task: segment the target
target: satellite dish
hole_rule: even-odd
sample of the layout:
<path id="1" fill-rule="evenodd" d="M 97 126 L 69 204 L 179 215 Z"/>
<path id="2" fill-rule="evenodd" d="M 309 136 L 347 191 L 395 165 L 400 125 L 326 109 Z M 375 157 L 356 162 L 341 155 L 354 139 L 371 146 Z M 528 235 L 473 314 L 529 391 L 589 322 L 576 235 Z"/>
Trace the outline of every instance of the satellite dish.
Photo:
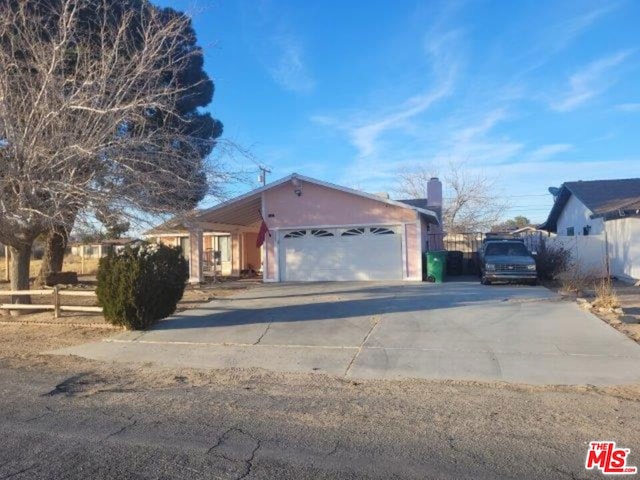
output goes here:
<path id="1" fill-rule="evenodd" d="M 557 187 L 549 187 L 548 189 L 549 193 L 550 193 L 555 197 L 559 195 L 560 189 Z"/>

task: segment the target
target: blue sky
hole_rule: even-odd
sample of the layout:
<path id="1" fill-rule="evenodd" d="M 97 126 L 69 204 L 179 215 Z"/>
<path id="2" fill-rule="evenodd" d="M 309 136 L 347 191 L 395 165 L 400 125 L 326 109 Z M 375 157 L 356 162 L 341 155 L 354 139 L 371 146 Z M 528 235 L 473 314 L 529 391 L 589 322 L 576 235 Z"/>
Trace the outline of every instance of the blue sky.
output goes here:
<path id="1" fill-rule="evenodd" d="M 395 191 L 398 171 L 422 165 L 443 172 L 449 162 L 464 162 L 470 170 L 497 178 L 500 192 L 513 203 L 505 217 L 522 214 L 537 222 L 545 219 L 552 200 L 546 188 L 566 181 L 605 178 L 640 177 L 640 2 L 634 1 L 432 1 L 227 1 L 161 0 L 154 3 L 190 12 L 206 56 L 206 68 L 216 84 L 216 95 L 209 109 L 225 124 L 225 137 L 251 150 L 257 161 L 272 168 L 271 180 L 296 172 L 367 191 Z M 249 189 L 252 185 L 233 186 L 234 193 Z"/>

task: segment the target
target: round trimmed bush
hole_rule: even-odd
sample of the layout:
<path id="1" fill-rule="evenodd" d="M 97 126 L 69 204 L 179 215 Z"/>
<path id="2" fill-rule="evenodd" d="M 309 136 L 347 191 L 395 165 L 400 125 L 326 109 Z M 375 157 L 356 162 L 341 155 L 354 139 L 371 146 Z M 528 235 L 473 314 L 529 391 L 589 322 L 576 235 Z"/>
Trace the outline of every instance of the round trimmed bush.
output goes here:
<path id="1" fill-rule="evenodd" d="M 96 291 L 99 303 L 103 307 L 104 318 L 112 324 L 135 330 L 144 329 L 175 312 L 177 304 L 182 297 L 188 277 L 188 266 L 179 249 L 159 244 L 147 243 L 132 247 L 127 247 L 119 252 L 100 259 L 97 277 L 98 285 Z"/>

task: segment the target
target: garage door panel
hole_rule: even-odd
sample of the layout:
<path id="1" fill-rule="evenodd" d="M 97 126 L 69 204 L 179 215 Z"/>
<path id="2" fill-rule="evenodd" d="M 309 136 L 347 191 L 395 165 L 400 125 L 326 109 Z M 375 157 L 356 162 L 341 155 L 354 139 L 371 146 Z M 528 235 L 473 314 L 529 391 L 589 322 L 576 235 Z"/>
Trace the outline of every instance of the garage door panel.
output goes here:
<path id="1" fill-rule="evenodd" d="M 400 234 L 384 235 L 367 234 L 367 235 L 316 237 L 309 235 L 299 237 L 282 239 L 281 256 L 281 263 L 284 281 L 323 281 L 346 280 L 402 280 L 402 240 Z"/>

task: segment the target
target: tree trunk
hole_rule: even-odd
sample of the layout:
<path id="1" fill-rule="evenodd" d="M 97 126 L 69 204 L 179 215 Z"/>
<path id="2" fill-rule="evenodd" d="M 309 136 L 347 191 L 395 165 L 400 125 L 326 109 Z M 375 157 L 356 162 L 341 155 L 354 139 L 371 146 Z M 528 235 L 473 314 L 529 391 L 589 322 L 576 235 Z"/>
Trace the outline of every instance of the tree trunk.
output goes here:
<path id="1" fill-rule="evenodd" d="M 48 232 L 42 264 L 41 268 L 36 280 L 36 285 L 45 285 L 47 276 L 51 273 L 57 273 L 62 271 L 65 250 L 67 245 L 68 237 L 68 231 L 64 226 L 58 225 L 53 228 Z"/>
<path id="2" fill-rule="evenodd" d="M 29 290 L 29 279 L 31 254 L 32 244 L 22 244 L 18 246 L 10 246 L 11 258 L 11 271 L 10 280 L 11 290 Z M 31 299 L 30 295 L 13 295 L 11 301 L 13 303 L 31 304 Z"/>

